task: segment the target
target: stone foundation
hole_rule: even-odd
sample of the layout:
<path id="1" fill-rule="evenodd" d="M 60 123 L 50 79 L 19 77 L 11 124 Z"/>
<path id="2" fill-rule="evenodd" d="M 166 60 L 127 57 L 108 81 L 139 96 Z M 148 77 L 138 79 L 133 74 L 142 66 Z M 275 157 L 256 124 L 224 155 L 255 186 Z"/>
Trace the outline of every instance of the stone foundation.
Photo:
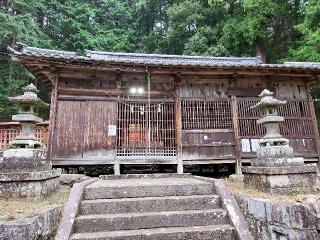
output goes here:
<path id="1" fill-rule="evenodd" d="M 58 206 L 43 211 L 39 213 L 34 216 L 30 217 L 20 220 L 0 223 L 0 239 L 9 240 L 41 240 L 39 239 L 53 240 L 56 231 L 58 227 L 61 216 L 62 210 L 62 206 Z"/>
<path id="2" fill-rule="evenodd" d="M 249 226 L 250 231 L 254 235 L 254 239 L 265 240 L 313 240 L 320 239 L 320 211 L 318 203 L 312 204 L 289 203 L 275 202 L 265 199 L 255 198 L 251 198 L 237 194 L 236 193 L 235 197 L 242 211 Z"/>
<path id="3" fill-rule="evenodd" d="M 311 193 L 315 191 L 317 180 L 317 166 L 297 166 L 275 167 L 258 167 L 252 166 L 250 167 L 243 167 L 242 171 L 244 174 L 244 183 L 246 187 L 255 189 L 272 194 L 290 194 L 295 188 L 299 188 L 303 193 Z"/>
<path id="4" fill-rule="evenodd" d="M 0 197 L 6 197 L 4 198 L 15 197 L 40 197 L 46 195 L 55 190 L 59 188 L 60 184 L 59 180 L 60 172 L 59 170 L 48 170 L 50 171 L 37 172 L 15 173 L 0 173 Z"/>

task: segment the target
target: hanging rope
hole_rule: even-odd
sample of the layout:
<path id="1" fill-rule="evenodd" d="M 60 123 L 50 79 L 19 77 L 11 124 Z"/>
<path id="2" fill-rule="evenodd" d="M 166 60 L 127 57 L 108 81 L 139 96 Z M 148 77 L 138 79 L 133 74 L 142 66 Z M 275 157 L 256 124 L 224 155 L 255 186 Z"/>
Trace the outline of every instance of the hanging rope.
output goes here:
<path id="1" fill-rule="evenodd" d="M 106 92 L 105 93 L 106 95 L 115 101 L 125 105 L 129 107 L 133 105 L 129 103 L 127 103 L 127 101 L 123 100 L 118 97 L 118 98 L 113 96 L 110 94 Z M 158 103 L 150 104 L 150 109 L 154 107 L 158 107 L 166 103 L 174 100 L 174 97 L 169 97 L 171 98 L 168 98 L 163 101 Z M 151 99 L 150 100 L 151 102 Z"/>

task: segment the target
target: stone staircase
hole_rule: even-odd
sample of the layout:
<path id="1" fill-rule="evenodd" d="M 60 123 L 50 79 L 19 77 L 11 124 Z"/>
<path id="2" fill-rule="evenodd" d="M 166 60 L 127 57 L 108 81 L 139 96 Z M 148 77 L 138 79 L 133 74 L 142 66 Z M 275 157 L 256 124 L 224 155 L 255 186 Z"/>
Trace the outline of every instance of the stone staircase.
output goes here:
<path id="1" fill-rule="evenodd" d="M 174 175 L 165 176 L 161 175 L 140 175 L 114 176 L 106 176 L 85 187 L 78 215 L 74 221 L 73 232 L 70 239 L 75 240 L 149 240 L 180 240 L 184 239 L 201 240 L 230 240 L 237 239 L 237 235 L 234 227 L 230 224 L 227 210 L 223 209 L 220 198 L 215 192 L 213 184 L 202 180 L 194 178 L 189 175 Z"/>

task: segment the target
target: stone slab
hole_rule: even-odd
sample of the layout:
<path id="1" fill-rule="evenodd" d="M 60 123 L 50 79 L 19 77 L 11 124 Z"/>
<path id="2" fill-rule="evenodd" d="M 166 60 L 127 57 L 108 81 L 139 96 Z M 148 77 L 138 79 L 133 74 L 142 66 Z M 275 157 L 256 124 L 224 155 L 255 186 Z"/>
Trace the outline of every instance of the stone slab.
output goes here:
<path id="1" fill-rule="evenodd" d="M 0 173 L 0 185 L 2 181 L 3 182 L 11 182 L 22 181 L 20 182 L 29 181 L 37 181 L 49 179 L 59 177 L 60 175 L 60 170 L 56 170 L 58 169 L 54 170 L 37 172 L 27 172 L 7 173 Z"/>
<path id="2" fill-rule="evenodd" d="M 29 240 L 48 239 L 52 239 L 58 226 L 61 216 L 62 206 L 57 206 L 42 211 L 34 216 L 30 217 L 20 220 L 0 223 L 0 240 Z"/>
<path id="3" fill-rule="evenodd" d="M 43 196 L 47 195 L 52 192 L 59 188 L 60 184 L 58 178 L 52 178 L 48 179 L 39 181 L 14 182 L 2 182 L 0 185 L 0 197 L 6 198 L 17 197 L 17 198 L 24 197 L 35 197 L 40 198 Z"/>
<path id="4" fill-rule="evenodd" d="M 103 180 L 111 180 L 130 179 L 148 179 L 153 178 L 151 179 L 160 178 L 189 178 L 193 176 L 189 173 L 178 174 L 174 173 L 169 173 L 167 174 L 131 174 L 113 175 L 101 175 L 99 178 Z"/>
<path id="5" fill-rule="evenodd" d="M 138 240 L 136 239 L 143 240 L 183 240 L 190 239 L 213 240 L 211 239 L 220 240 L 232 240 L 236 239 L 233 228 L 229 225 L 213 225 L 211 226 L 180 227 L 161 228 L 153 229 L 130 230 L 120 231 L 106 232 L 84 233 L 79 233 L 72 235 L 71 240 Z"/>
<path id="6" fill-rule="evenodd" d="M 40 198 L 54 191 L 59 188 L 60 184 L 59 178 L 60 172 L 59 170 L 53 170 L 44 172 L 24 173 L 12 174 L 1 174 L 0 189 L 0 197 L 6 197 L 4 198 L 15 197 L 35 197 Z"/>
<path id="7" fill-rule="evenodd" d="M 46 152 L 41 149 L 30 149 L 27 148 L 23 149 L 11 149 L 4 151 L 2 160 L 0 162 L 0 172 L 3 173 L 31 172 L 40 171 L 46 171 L 51 169 L 51 163 L 46 160 Z"/>
<path id="8" fill-rule="evenodd" d="M 304 158 L 302 157 L 291 157 L 285 156 L 279 157 L 279 156 L 275 158 L 274 156 L 265 156 L 261 158 L 258 157 L 255 161 L 254 159 L 252 162 L 252 166 L 272 167 L 293 166 L 303 166 L 304 164 Z"/>
<path id="9" fill-rule="evenodd" d="M 88 200 L 90 199 L 113 198 L 141 197 L 179 196 L 194 195 L 206 195 L 214 193 L 214 189 L 212 184 L 192 178 L 172 178 L 167 178 L 130 179 L 108 180 L 99 180 L 92 184 L 86 187 L 85 192 L 84 198 Z"/>
<path id="10" fill-rule="evenodd" d="M 293 166 L 273 167 L 264 167 L 250 166 L 242 167 L 241 169 L 243 174 L 244 173 L 258 174 L 271 175 L 279 175 L 294 174 L 313 173 L 317 174 L 317 166 L 311 166 L 305 165 L 303 166 Z"/>
<path id="11" fill-rule="evenodd" d="M 72 188 L 67 202 L 64 207 L 62 219 L 59 225 L 59 226 L 55 240 L 69 240 L 73 231 L 73 225 L 76 217 L 79 211 L 80 204 L 83 196 L 84 188 L 88 185 L 92 183 L 98 179 L 92 178 L 79 183 L 75 183 Z"/>
<path id="12" fill-rule="evenodd" d="M 317 166 L 304 166 L 302 167 L 281 167 L 277 168 L 249 167 L 243 167 L 242 170 L 244 174 L 244 183 L 246 187 L 255 189 L 272 194 L 291 194 L 293 190 L 297 188 L 304 193 L 311 193 L 315 191 L 317 180 Z"/>
<path id="13" fill-rule="evenodd" d="M 228 224 L 228 215 L 226 210 L 222 209 L 206 209 L 204 210 L 194 210 L 174 211 L 156 212 L 134 213 L 109 214 L 103 215 L 83 215 L 76 218 L 75 225 L 75 231 L 79 233 L 84 232 L 113 231 L 145 229 L 165 227 L 175 227 L 198 226 L 202 226 L 220 224 Z"/>
<path id="14" fill-rule="evenodd" d="M 13 121 L 26 122 L 39 123 L 43 122 L 43 119 L 33 114 L 16 114 L 18 115 L 13 115 L 12 118 Z"/>
<path id="15" fill-rule="evenodd" d="M 156 211 L 160 212 L 162 211 L 193 210 L 212 209 L 220 207 L 220 200 L 219 196 L 215 195 L 194 195 L 190 196 L 177 196 L 155 197 L 133 198 L 111 199 L 106 199 L 86 200 L 82 201 L 81 206 L 81 215 L 100 214 L 124 213 L 135 212 L 152 212 Z"/>

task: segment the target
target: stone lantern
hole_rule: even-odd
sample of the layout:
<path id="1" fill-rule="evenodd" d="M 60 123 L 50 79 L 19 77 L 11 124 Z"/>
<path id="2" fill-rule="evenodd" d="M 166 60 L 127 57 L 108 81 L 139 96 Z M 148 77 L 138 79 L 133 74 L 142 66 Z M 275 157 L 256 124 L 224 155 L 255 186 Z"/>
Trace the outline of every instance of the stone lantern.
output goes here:
<path id="1" fill-rule="evenodd" d="M 14 140 L 9 143 L 9 149 L 3 152 L 3 158 L 0 162 L 0 197 L 37 197 L 48 194 L 58 188 L 60 171 L 52 169 L 51 163 L 46 158 L 46 152 L 41 142 L 37 140 L 33 132 L 36 123 L 42 122 L 42 119 L 37 116 L 38 108 L 41 107 L 45 107 L 49 106 L 36 96 L 38 91 L 34 84 L 31 84 L 23 88 L 24 95 L 8 98 L 19 106 L 18 114 L 11 117 L 15 121 L 19 121 L 22 127 L 21 133 Z"/>
<path id="2" fill-rule="evenodd" d="M 37 116 L 38 108 L 50 106 L 37 97 L 37 92 L 39 92 L 33 84 L 29 84 L 27 87 L 23 87 L 24 93 L 23 95 L 14 97 L 9 97 L 9 101 L 10 100 L 18 105 L 19 109 L 18 114 L 13 116 L 12 119 L 14 121 L 19 121 L 21 125 L 22 129 L 20 135 L 15 138 L 14 140 L 9 143 L 11 148 L 33 148 L 37 149 L 42 148 L 42 144 L 38 141 L 33 132 L 34 129 L 37 123 L 43 122 L 43 119 Z"/>
<path id="3" fill-rule="evenodd" d="M 280 133 L 280 128 L 279 124 L 284 121 L 284 118 L 278 115 L 278 108 L 286 104 L 286 101 L 282 101 L 274 98 L 273 93 L 265 89 L 259 96 L 261 99 L 261 101 L 251 108 L 259 110 L 261 119 L 257 120 L 257 124 L 261 124 L 266 130 L 266 135 L 259 140 L 259 147 L 257 150 L 257 160 L 252 162 L 252 166 L 273 166 L 298 165 L 303 165 L 303 158 L 294 158 L 293 153 L 293 149 L 289 145 L 289 140 L 283 137 Z"/>
<path id="4" fill-rule="evenodd" d="M 289 140 L 283 137 L 280 132 L 280 128 L 279 124 L 284 121 L 284 118 L 278 115 L 278 108 L 286 104 L 286 101 L 282 101 L 274 98 L 273 93 L 265 89 L 259 96 L 261 101 L 251 108 L 258 110 L 261 118 L 257 120 L 257 124 L 261 124 L 266 130 L 266 135 L 259 140 L 259 146 L 257 149 L 257 158 L 253 160 L 250 167 L 243 167 L 242 169 L 244 176 L 244 182 L 247 187 L 252 187 L 266 192 L 280 194 L 290 194 L 294 188 L 300 188 L 303 192 L 308 193 L 314 191 L 316 185 L 317 173 L 317 167 L 304 165 L 303 158 L 294 158 L 293 149 L 289 145 Z"/>

